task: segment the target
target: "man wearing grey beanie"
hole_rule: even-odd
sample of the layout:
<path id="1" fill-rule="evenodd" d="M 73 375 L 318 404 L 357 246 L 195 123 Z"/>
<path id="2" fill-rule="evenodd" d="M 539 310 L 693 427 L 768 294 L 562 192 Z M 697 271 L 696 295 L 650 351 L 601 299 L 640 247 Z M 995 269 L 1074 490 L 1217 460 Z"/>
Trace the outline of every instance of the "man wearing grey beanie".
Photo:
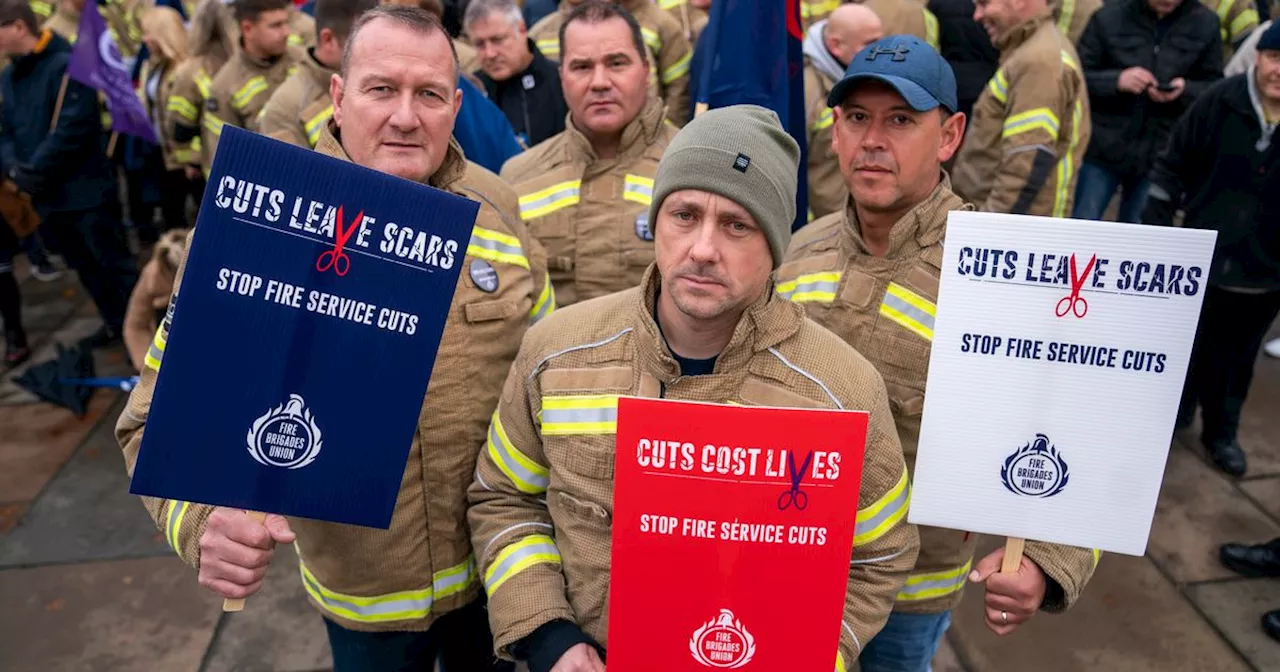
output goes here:
<path id="1" fill-rule="evenodd" d="M 674 137 L 657 168 L 650 217 L 654 225 L 656 259 L 639 287 L 562 308 L 530 329 L 512 368 L 470 491 L 469 524 L 489 599 L 490 619 L 499 655 L 527 661 L 531 672 L 604 672 L 613 490 L 612 472 L 617 396 L 637 396 L 746 405 L 866 410 L 870 415 L 858 508 L 859 519 L 875 523 L 858 527 L 842 621 L 839 648 L 831 658 L 851 662 L 883 625 L 917 555 L 918 535 L 906 521 L 907 473 L 882 380 L 871 365 L 850 346 L 806 318 L 800 307 L 775 294 L 772 275 L 787 249 L 794 214 L 800 151 L 772 111 L 752 106 L 735 106 L 702 113 Z"/>

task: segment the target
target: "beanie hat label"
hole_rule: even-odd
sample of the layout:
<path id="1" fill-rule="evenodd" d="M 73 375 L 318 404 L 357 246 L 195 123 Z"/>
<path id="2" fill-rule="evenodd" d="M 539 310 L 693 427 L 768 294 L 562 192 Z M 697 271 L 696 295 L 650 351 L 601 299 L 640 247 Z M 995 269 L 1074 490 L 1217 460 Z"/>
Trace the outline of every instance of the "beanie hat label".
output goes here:
<path id="1" fill-rule="evenodd" d="M 739 153 L 733 165 L 734 169 L 740 172 L 745 173 L 750 164 L 751 159 L 746 155 Z"/>

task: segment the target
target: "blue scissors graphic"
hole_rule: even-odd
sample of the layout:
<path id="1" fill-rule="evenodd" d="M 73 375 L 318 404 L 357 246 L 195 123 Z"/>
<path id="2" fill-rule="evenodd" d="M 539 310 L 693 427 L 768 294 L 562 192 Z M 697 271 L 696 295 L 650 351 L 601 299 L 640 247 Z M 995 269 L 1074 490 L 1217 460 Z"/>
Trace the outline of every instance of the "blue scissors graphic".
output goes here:
<path id="1" fill-rule="evenodd" d="M 350 268 L 350 257 L 344 251 L 345 245 L 357 229 L 363 218 L 363 211 L 357 214 L 349 227 L 343 229 L 343 208 L 340 204 L 336 210 L 335 235 L 335 244 L 333 249 L 323 252 L 317 260 L 316 269 L 321 272 L 331 269 L 339 276 L 345 276 Z"/>
<path id="2" fill-rule="evenodd" d="M 799 487 L 804 475 L 808 472 L 813 456 L 813 451 L 810 451 L 797 471 L 793 453 L 788 453 L 788 469 L 791 486 L 779 496 L 778 503 L 779 510 L 785 510 L 794 505 L 797 510 L 802 511 L 807 508 L 808 496 Z"/>

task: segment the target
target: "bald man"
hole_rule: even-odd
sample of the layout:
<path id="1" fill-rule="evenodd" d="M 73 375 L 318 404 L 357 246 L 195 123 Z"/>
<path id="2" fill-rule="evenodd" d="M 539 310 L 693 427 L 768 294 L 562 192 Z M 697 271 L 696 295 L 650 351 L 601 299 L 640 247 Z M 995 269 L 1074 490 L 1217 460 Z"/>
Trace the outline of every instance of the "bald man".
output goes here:
<path id="1" fill-rule="evenodd" d="M 867 45 L 884 36 L 882 22 L 871 9 L 859 4 L 843 4 L 836 8 L 828 18 L 816 23 L 808 30 L 803 45 L 806 63 L 805 72 L 805 86 L 808 156 L 807 164 L 810 220 L 835 212 L 842 211 L 848 198 L 848 191 L 832 147 L 831 128 L 833 121 L 833 112 L 826 102 L 830 90 L 842 77 L 853 57 Z"/>

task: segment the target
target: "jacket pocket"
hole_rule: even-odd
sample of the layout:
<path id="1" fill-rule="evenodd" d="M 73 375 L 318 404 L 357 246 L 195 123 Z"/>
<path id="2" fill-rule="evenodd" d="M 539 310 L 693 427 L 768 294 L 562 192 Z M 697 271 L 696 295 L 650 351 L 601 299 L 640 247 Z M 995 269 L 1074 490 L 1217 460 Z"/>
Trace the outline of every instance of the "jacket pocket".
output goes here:
<path id="1" fill-rule="evenodd" d="M 562 568 L 565 576 L 568 598 L 577 622 L 587 633 L 601 641 L 607 629 L 607 598 L 609 590 L 611 539 L 611 515 L 603 505 L 558 490 L 550 503 L 556 531 L 556 540 L 563 559 Z"/>
<path id="2" fill-rule="evenodd" d="M 528 224 L 531 235 L 541 243 L 546 251 L 548 268 L 554 281 L 568 279 L 575 265 L 575 243 L 573 223 L 569 215 L 561 212 L 529 220 Z"/>
<path id="3" fill-rule="evenodd" d="M 473 301 L 464 305 L 464 312 L 467 322 L 472 324 L 498 320 L 506 320 L 519 312 L 519 308 L 515 302 L 508 299 L 490 299 Z"/>

